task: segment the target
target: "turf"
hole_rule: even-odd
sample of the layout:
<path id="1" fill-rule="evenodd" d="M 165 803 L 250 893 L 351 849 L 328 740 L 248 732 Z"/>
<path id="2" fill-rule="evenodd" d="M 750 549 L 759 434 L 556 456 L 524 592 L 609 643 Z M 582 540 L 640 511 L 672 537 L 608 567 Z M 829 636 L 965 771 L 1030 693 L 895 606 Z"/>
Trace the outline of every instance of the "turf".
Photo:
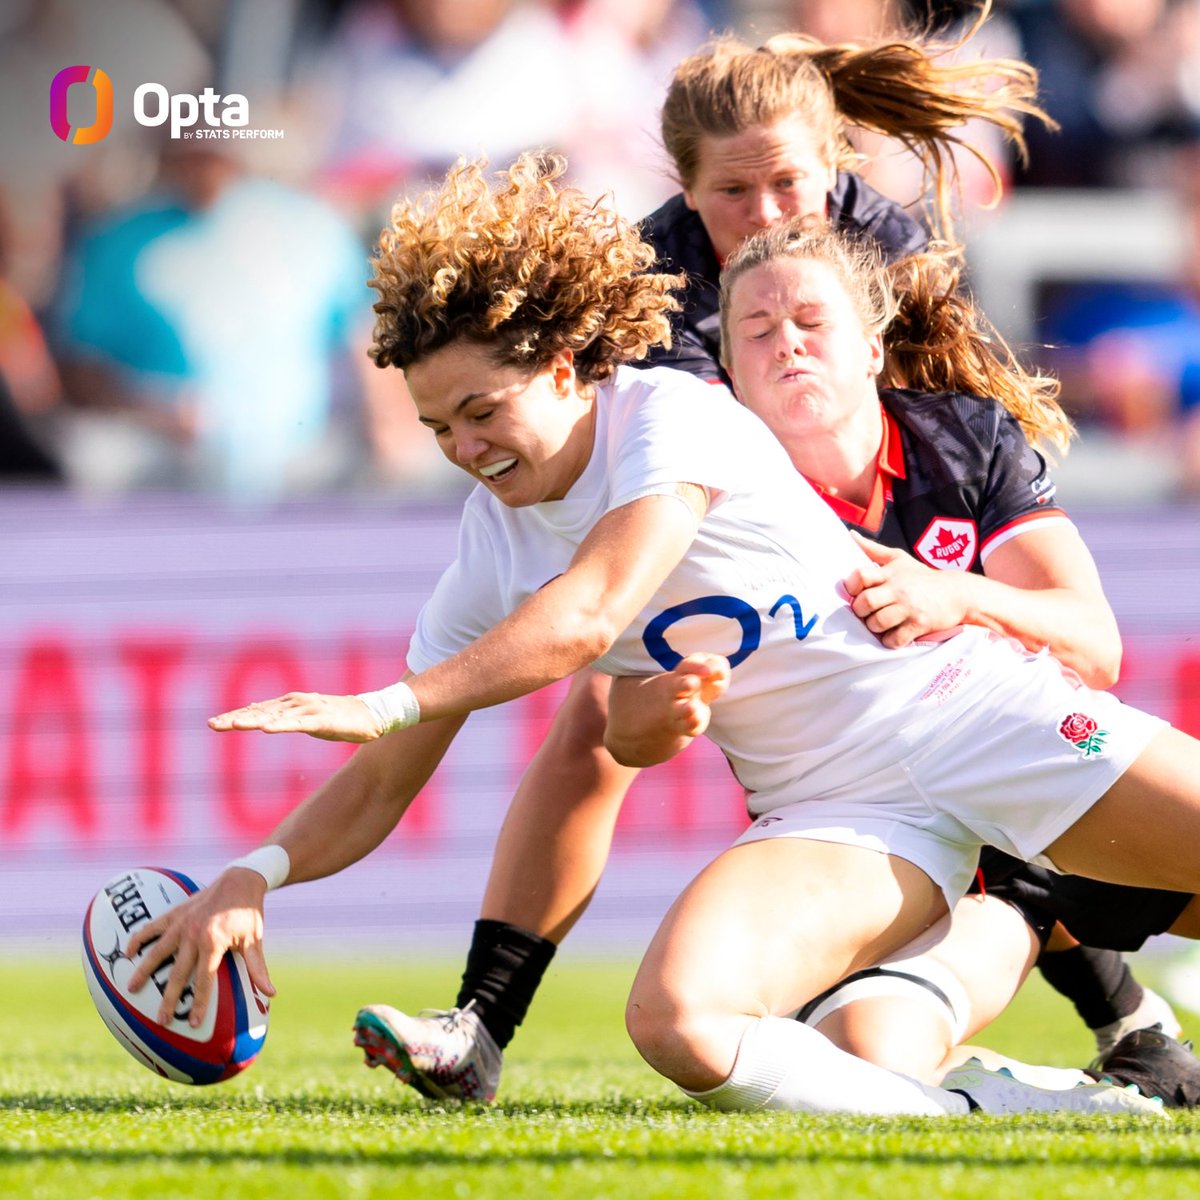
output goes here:
<path id="1" fill-rule="evenodd" d="M 348 1028 L 359 1003 L 384 1000 L 410 1010 L 450 1000 L 457 978 L 452 967 L 375 967 L 348 961 L 325 964 L 273 963 L 278 995 L 266 1048 L 253 1068 L 224 1085 L 197 1090 L 160 1081 L 133 1062 L 103 1028 L 89 1000 L 77 965 L 20 961 L 0 966 L 0 1196 L 86 1200 L 91 1197 L 226 1197 L 296 1200 L 309 1197 L 566 1197 L 644 1200 L 671 1197 L 929 1198 L 946 1196 L 1038 1200 L 1194 1197 L 1200 1193 L 1200 1117 L 1182 1113 L 1169 1124 L 1132 1119 L 1072 1117 L 908 1119 L 811 1118 L 790 1114 L 718 1114 L 697 1108 L 642 1065 L 623 1033 L 620 1014 L 632 967 L 566 962 L 555 969 L 509 1054 L 499 1104 L 467 1107 L 427 1105 L 384 1073 L 361 1068 Z M 1087 1058 L 1088 1038 L 1065 1004 L 1035 981 L 986 1041 L 1015 1056 L 1066 1064 Z"/>

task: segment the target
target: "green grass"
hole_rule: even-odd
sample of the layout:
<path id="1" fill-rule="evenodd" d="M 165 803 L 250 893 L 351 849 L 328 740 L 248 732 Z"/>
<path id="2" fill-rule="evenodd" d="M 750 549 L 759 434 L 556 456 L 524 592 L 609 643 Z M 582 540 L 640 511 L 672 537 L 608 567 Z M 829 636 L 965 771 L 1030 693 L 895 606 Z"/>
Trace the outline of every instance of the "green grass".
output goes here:
<path id="1" fill-rule="evenodd" d="M 272 964 L 279 995 L 266 1048 L 253 1068 L 229 1083 L 201 1090 L 168 1084 L 136 1065 L 104 1030 L 73 964 L 31 962 L 0 965 L 0 1196 L 86 1200 L 92 1197 L 218 1197 L 293 1200 L 311 1197 L 565 1197 L 649 1200 L 683 1197 L 928 1199 L 932 1197 L 1039 1200 L 1197 1197 L 1200 1193 L 1200 1116 L 1179 1115 L 1170 1123 L 1083 1117 L 896 1119 L 811 1118 L 792 1114 L 717 1114 L 693 1106 L 640 1062 L 623 1032 L 620 1014 L 632 967 L 568 962 L 556 967 L 509 1054 L 500 1102 L 491 1106 L 427 1106 L 383 1071 L 366 1072 L 350 1042 L 349 1025 L 359 1003 L 384 1000 L 410 1010 L 451 1000 L 458 973 L 451 967 L 375 967 L 349 961 L 317 967 L 283 961 Z M 1000 1050 L 1033 1060 L 1076 1064 L 1088 1056 L 1089 1038 L 1065 1004 L 1035 981 L 986 1041 Z"/>

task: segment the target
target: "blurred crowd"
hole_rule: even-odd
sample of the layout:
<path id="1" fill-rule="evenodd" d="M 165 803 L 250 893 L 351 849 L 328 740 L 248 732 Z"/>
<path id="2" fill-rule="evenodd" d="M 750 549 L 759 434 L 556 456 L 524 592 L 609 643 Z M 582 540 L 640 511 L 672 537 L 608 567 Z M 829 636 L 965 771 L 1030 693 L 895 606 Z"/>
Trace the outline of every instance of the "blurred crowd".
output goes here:
<path id="1" fill-rule="evenodd" d="M 427 494 L 458 485 L 389 378 L 367 359 L 371 330 L 368 253 L 395 195 L 440 174 L 457 156 L 484 154 L 499 165 L 531 145 L 564 151 L 576 182 L 638 219 L 678 189 L 658 141 L 658 109 L 673 67 L 714 33 L 731 29 L 750 39 L 791 28 L 834 42 L 920 26 L 951 40 L 976 6 L 944 0 L 208 0 L 9 0 L 0 16 L 0 480 L 100 493 L 159 488 L 192 489 L 248 503 L 342 489 Z M 1013 0 L 997 4 L 970 52 L 1026 58 L 1041 71 L 1043 102 L 1059 129 L 1028 128 L 1029 161 L 1005 163 L 1006 195 L 989 220 L 1049 189 L 1085 189 L 1091 194 L 1167 193 L 1177 216 L 1178 270 L 1157 278 L 1048 279 L 1029 354 L 1056 369 L 1079 427 L 1169 453 L 1172 492 L 1200 494 L 1200 0 Z M 174 94 L 246 95 L 254 128 L 280 136 L 229 139 L 171 138 L 167 126 L 141 126 L 121 104 L 110 135 L 94 146 L 63 145 L 46 121 L 46 92 L 56 71 L 80 61 L 104 67 L 122 97 L 150 78 Z M 904 202 L 919 203 L 920 177 L 900 149 L 862 138 L 863 172 L 877 188 Z M 980 210 L 991 199 L 989 180 L 963 156 L 963 212 Z"/>

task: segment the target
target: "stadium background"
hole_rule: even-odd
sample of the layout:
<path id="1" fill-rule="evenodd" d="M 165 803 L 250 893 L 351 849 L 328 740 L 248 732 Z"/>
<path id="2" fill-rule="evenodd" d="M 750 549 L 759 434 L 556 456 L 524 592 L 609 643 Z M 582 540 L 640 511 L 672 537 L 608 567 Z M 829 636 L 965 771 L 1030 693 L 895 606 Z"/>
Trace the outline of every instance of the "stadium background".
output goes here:
<path id="1" fill-rule="evenodd" d="M 528 143 L 562 145 L 585 187 L 612 187 L 616 205 L 637 218 L 672 191 L 652 135 L 668 71 L 713 28 L 734 27 L 751 37 L 801 20 L 881 20 L 882 5 L 646 4 L 646 29 L 632 29 L 627 5 L 478 2 L 456 6 L 473 19 L 527 22 L 510 39 L 484 37 L 495 56 L 420 56 L 372 4 L 48 0 L 7 6 L 0 30 L 0 220 L 5 299 L 0 375 L 23 430 L 53 465 L 39 480 L 20 470 L 0 482 L 0 907 L 0 949 L 57 953 L 73 944 L 83 906 L 99 884 L 133 861 L 171 865 L 206 881 L 226 859 L 258 842 L 283 812 L 344 758 L 345 749 L 303 739 L 218 738 L 204 728 L 206 714 L 293 687 L 352 692 L 397 676 L 417 608 L 452 553 L 461 489 L 404 421 L 382 416 L 360 380 L 361 330 L 351 329 L 329 363 L 334 379 L 324 410 L 310 420 L 336 460 L 268 485 L 251 419 L 224 452 L 252 469 L 189 473 L 193 458 L 165 459 L 165 471 L 138 474 L 148 444 L 162 468 L 162 444 L 86 394 L 99 347 L 80 335 L 71 282 L 93 231 L 152 198 L 167 136 L 133 121 L 129 99 L 138 82 L 158 80 L 173 93 L 246 94 L 253 126 L 282 136 L 218 144 L 242 174 L 321 201 L 367 247 L 397 189 L 416 186 L 458 151 L 503 158 Z M 366 861 L 336 879 L 282 892 L 270 902 L 272 946 L 371 945 L 454 954 L 467 941 L 505 804 L 554 707 L 554 691 L 475 716 L 399 832 Z M 1121 695 L 1200 736 L 1200 641 L 1196 637 L 1200 510 L 1185 496 L 1184 416 L 1141 421 L 1090 410 L 1079 396 L 1082 438 L 1059 473 L 1061 498 L 1094 550 L 1126 641 Z M 967 222 L 975 287 L 999 327 L 1020 345 L 1038 342 L 1047 287 L 1090 278 L 1168 282 L 1188 248 L 1184 192 L 1150 166 L 1134 180 L 1065 190 L 1015 181 L 1006 203 Z M 643 777 L 622 816 L 612 864 L 572 943 L 581 950 L 636 951 L 682 884 L 741 827 L 741 798 L 718 755 L 702 747 Z M 275 327 L 256 328 L 252 289 L 272 260 L 266 242 L 248 243 L 213 282 L 175 265 L 167 280 L 175 294 L 249 315 L 222 332 L 230 356 L 269 362 L 292 352 Z M 81 61 L 108 69 L 117 98 L 112 134 L 94 147 L 59 143 L 46 120 L 46 86 L 56 70 Z M 409 128 L 384 81 L 435 61 L 445 81 L 460 73 L 465 123 L 440 146 L 430 129 Z M 988 34 L 993 50 L 1011 50 L 1011 19 L 1029 4 L 1002 8 Z M 249 374 L 277 402 L 282 429 L 290 419 L 282 380 Z M 112 362 L 130 394 L 149 385 L 128 360 Z M 191 379 L 184 364 L 156 402 L 168 407 Z M 894 162 L 883 174 L 901 189 L 912 173 Z M 252 418 L 265 392 L 247 391 L 242 410 Z M 395 60 L 361 55 L 370 44 L 390 46 Z M 525 99 L 508 110 L 504 80 Z M 286 209 L 271 228 L 291 237 Z M 515 85 L 537 75 L 541 96 Z M 258 299 L 263 309 L 284 304 L 273 292 Z M 361 88 L 344 104 L 356 69 Z"/>

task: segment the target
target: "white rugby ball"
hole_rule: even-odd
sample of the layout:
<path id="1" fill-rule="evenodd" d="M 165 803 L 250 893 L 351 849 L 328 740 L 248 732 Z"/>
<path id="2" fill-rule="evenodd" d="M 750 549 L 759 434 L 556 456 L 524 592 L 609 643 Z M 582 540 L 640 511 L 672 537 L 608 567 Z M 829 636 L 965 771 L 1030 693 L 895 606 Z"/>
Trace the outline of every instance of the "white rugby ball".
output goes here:
<path id="1" fill-rule="evenodd" d="M 188 1024 L 194 994 L 188 985 L 169 1024 L 161 1026 L 155 1019 L 174 958 L 166 960 L 138 993 L 129 992 L 127 985 L 136 965 L 124 952 L 132 932 L 200 889 L 190 878 L 174 870 L 141 866 L 124 872 L 100 889 L 89 905 L 83 921 L 83 964 L 89 991 L 99 1014 L 120 1044 L 140 1063 L 161 1076 L 183 1083 L 202 1085 L 226 1080 L 249 1066 L 262 1048 L 267 1030 L 270 1001 L 253 987 L 242 956 L 230 950 L 222 960 L 204 1021 L 195 1029 Z"/>

